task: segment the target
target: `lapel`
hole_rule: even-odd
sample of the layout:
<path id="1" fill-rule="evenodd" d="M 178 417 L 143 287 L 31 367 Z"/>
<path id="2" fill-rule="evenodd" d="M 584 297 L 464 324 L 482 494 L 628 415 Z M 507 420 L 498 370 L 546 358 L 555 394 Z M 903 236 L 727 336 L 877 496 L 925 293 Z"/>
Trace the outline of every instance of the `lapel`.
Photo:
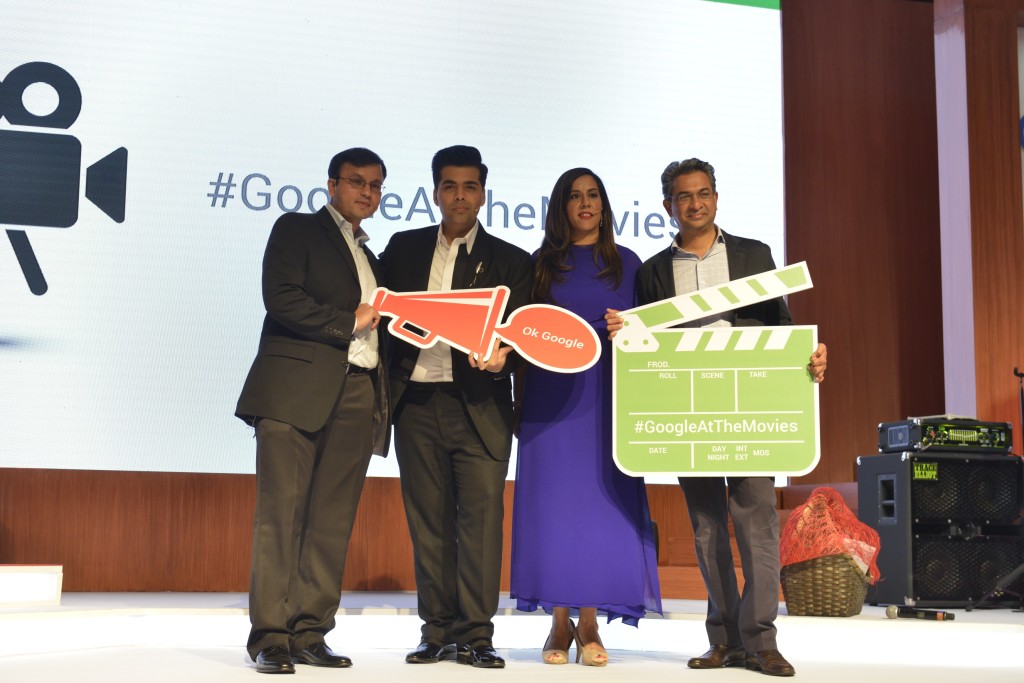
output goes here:
<path id="1" fill-rule="evenodd" d="M 325 231 L 330 242 L 337 248 L 341 255 L 342 259 L 350 270 L 358 283 L 358 274 L 352 253 L 347 243 L 342 235 L 338 225 L 326 207 L 323 207 L 317 212 L 316 217 L 320 225 Z"/>
<path id="2" fill-rule="evenodd" d="M 733 237 L 724 231 L 721 231 L 726 244 L 729 279 L 732 280 L 746 276 L 748 272 L 747 261 L 747 251 L 738 243 L 737 239 Z"/>
<path id="3" fill-rule="evenodd" d="M 662 298 L 670 298 L 676 296 L 673 268 L 672 246 L 670 245 L 667 250 L 663 251 L 661 257 L 655 263 L 655 275 L 658 285 L 661 289 L 663 294 Z"/>
<path id="4" fill-rule="evenodd" d="M 419 234 L 416 239 L 412 240 L 410 256 L 403 265 L 409 267 L 408 280 L 404 280 L 411 284 L 406 291 L 427 291 L 429 286 L 430 272 L 438 237 L 439 226 L 432 226 L 420 230 Z"/>
<path id="5" fill-rule="evenodd" d="M 456 262 L 452 280 L 452 289 L 463 289 L 484 287 L 486 282 L 491 281 L 488 271 L 496 266 L 493 262 L 492 237 L 484 231 L 482 224 L 479 223 L 471 255 L 467 254 L 464 248 L 460 247 L 460 252 Z"/>
<path id="6" fill-rule="evenodd" d="M 372 272 L 374 276 L 375 281 L 379 286 L 383 281 L 383 272 L 379 261 L 373 252 L 368 248 L 364 244 L 361 248 L 366 256 Z"/>

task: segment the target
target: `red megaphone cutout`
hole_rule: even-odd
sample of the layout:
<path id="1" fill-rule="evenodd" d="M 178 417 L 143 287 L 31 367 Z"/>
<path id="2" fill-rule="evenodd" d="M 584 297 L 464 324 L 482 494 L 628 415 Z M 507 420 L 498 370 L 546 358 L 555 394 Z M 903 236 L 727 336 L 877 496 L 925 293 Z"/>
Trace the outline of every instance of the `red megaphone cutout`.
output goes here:
<path id="1" fill-rule="evenodd" d="M 469 354 L 476 354 L 486 360 L 492 351 L 495 327 L 500 319 L 510 289 L 503 286 L 498 288 L 436 292 L 395 293 L 383 288 L 375 290 L 370 305 L 382 315 L 393 317 L 387 326 L 391 333 L 421 348 L 430 348 L 439 339 Z M 414 330 L 408 326 L 413 326 L 420 331 Z"/>
<path id="2" fill-rule="evenodd" d="M 516 310 L 505 324 L 498 325 L 510 292 L 506 285 L 495 288 L 433 292 L 396 293 L 381 287 L 374 291 L 370 304 L 382 315 L 391 317 L 388 328 L 392 334 L 420 348 L 429 348 L 440 340 L 468 354 L 475 354 L 485 361 L 490 357 L 496 337 L 505 340 L 531 363 L 552 371 L 567 373 L 585 370 L 596 363 L 600 355 L 600 341 L 592 327 L 584 320 L 570 311 L 546 304 L 532 304 Z"/>

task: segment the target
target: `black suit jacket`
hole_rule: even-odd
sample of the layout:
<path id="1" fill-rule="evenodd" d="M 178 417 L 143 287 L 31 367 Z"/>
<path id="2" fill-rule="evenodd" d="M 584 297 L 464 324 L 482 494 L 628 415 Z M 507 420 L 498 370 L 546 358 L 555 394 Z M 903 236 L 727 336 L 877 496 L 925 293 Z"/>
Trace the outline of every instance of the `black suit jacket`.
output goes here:
<path id="1" fill-rule="evenodd" d="M 265 417 L 290 424 L 303 431 L 314 432 L 324 426 L 345 384 L 348 353 L 361 293 L 356 266 L 350 249 L 326 206 L 315 214 L 288 213 L 281 216 L 273 227 L 264 256 L 262 286 L 266 314 L 258 351 L 238 401 L 235 415 L 251 424 L 256 418 Z M 374 424 L 374 453 L 383 455 L 387 453 L 388 417 L 386 370 L 382 361 L 378 366 L 379 376 Z M 375 256 L 363 247 L 378 283 L 383 284 L 383 272 Z M 377 334 L 381 341 L 380 358 L 385 358 L 384 334 Z"/>
<path id="2" fill-rule="evenodd" d="M 722 231 L 725 242 L 730 281 L 768 271 L 776 268 L 768 245 L 757 240 L 733 236 Z M 640 306 L 676 296 L 672 264 L 672 246 L 647 259 L 637 273 L 637 293 Z M 784 299 L 779 298 L 744 307 L 736 310 L 733 324 L 738 327 L 792 325 L 791 314 Z"/>
<path id="3" fill-rule="evenodd" d="M 501 373 L 483 372 L 470 366 L 466 353 L 452 349 L 453 378 L 459 387 L 470 418 L 490 455 L 497 460 L 508 460 L 511 453 L 513 415 L 512 406 L 511 373 L 521 360 L 511 353 Z M 457 258 L 451 289 L 488 288 L 506 284 L 510 290 L 505 316 L 529 302 L 529 293 L 532 280 L 532 266 L 527 252 L 489 234 L 479 226 L 471 255 L 463 248 Z M 388 288 L 395 292 L 424 291 L 428 289 L 431 265 L 438 235 L 437 225 L 395 233 L 381 257 Z M 420 349 L 398 338 L 390 338 L 389 343 L 389 373 L 391 380 L 391 403 L 396 422 L 400 419 L 401 399 L 417 361 Z"/>

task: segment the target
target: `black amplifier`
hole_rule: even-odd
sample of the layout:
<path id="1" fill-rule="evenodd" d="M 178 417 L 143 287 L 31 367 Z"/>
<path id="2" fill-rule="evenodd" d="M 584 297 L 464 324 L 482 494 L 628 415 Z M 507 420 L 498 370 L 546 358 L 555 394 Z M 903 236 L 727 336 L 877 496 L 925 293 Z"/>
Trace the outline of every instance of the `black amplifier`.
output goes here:
<path id="1" fill-rule="evenodd" d="M 1007 422 L 981 422 L 973 419 L 948 416 L 913 417 L 902 421 L 880 423 L 878 427 L 880 452 L 902 452 L 945 451 L 1008 454 L 1012 449 L 1012 425 Z"/>

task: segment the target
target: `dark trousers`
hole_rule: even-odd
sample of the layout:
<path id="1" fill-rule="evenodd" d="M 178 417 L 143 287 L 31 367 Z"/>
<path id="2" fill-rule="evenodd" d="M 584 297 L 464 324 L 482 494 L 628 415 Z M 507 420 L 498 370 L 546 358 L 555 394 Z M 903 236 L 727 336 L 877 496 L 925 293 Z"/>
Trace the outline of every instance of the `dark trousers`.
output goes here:
<path id="1" fill-rule="evenodd" d="M 328 421 L 320 431 L 310 434 L 278 421 L 262 418 L 257 424 L 257 492 L 249 602 L 251 630 L 246 647 L 251 657 L 272 644 L 291 648 L 293 653 L 322 640 L 335 625 L 347 548 L 372 449 L 373 380 L 366 374 L 350 375 Z"/>
<path id="2" fill-rule="evenodd" d="M 405 392 L 394 428 L 405 509 L 413 545 L 419 616 L 423 621 L 422 640 L 438 643 L 472 644 L 493 639 L 493 616 L 498 607 L 502 546 L 503 497 L 508 461 L 494 460 L 487 452 L 475 430 L 458 394 L 439 391 L 423 391 L 410 388 Z"/>
<path id="3" fill-rule="evenodd" d="M 779 518 L 776 510 L 774 480 L 770 477 L 729 477 L 727 494 L 726 479 L 711 477 L 680 478 L 695 536 L 696 557 L 709 595 L 706 628 L 711 645 L 743 645 L 748 653 L 776 648 L 776 628 L 774 624 L 778 612 L 780 577 L 779 542 Z M 741 596 L 739 590 L 729 538 L 728 519 L 731 515 L 744 577 L 744 588 Z"/>

